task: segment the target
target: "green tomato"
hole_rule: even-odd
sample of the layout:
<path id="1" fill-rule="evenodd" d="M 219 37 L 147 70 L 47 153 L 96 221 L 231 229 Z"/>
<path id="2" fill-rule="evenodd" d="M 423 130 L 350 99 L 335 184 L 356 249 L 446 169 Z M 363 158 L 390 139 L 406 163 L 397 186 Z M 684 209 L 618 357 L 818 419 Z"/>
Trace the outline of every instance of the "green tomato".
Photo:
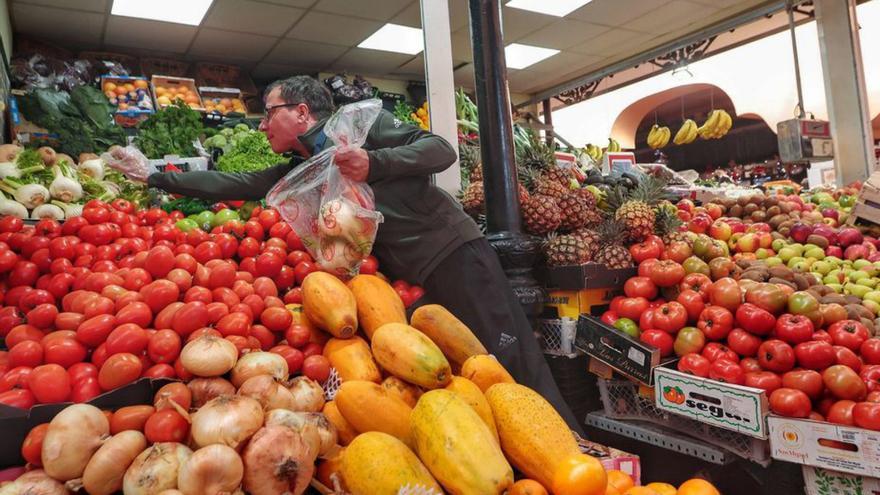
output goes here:
<path id="1" fill-rule="evenodd" d="M 615 322 L 613 326 L 617 329 L 633 338 L 638 339 L 640 335 L 640 331 L 637 324 L 631 319 L 627 318 L 620 318 Z"/>
<path id="2" fill-rule="evenodd" d="M 855 196 L 849 195 L 844 195 L 839 198 L 838 203 L 841 207 L 851 207 L 855 204 L 856 198 Z"/>
<path id="3" fill-rule="evenodd" d="M 178 220 L 175 224 L 176 227 L 183 232 L 188 232 L 194 229 L 199 228 L 199 224 L 193 220 L 189 218 Z"/>
<path id="4" fill-rule="evenodd" d="M 209 210 L 206 210 L 196 215 L 196 222 L 201 225 L 211 225 L 214 219 L 214 213 Z"/>
<path id="5" fill-rule="evenodd" d="M 788 310 L 790 313 L 804 315 L 811 313 L 819 309 L 819 303 L 812 294 L 805 292 L 795 292 L 789 297 L 788 304 Z"/>
<path id="6" fill-rule="evenodd" d="M 222 209 L 214 215 L 211 223 L 213 227 L 225 225 L 228 221 L 240 219 L 238 214 L 235 210 L 229 209 Z"/>

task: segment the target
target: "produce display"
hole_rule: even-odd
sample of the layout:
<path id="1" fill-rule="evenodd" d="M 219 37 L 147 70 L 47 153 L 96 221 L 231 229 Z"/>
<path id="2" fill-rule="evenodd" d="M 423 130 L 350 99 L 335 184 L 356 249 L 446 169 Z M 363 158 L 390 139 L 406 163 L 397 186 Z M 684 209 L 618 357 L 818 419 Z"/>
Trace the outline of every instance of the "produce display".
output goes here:
<path id="1" fill-rule="evenodd" d="M 200 114 L 178 99 L 172 104 L 166 105 L 146 120 L 138 125 L 138 134 L 134 142 L 137 147 L 148 159 L 160 159 L 168 155 L 174 155 L 182 157 L 191 157 L 198 156 L 195 145 L 203 131 L 202 120 Z"/>
<path id="2" fill-rule="evenodd" d="M 159 83 L 155 85 L 156 101 L 160 108 L 171 105 L 182 104 L 193 109 L 199 109 L 201 101 L 197 92 L 194 87 L 186 84 L 171 84 L 167 85 Z"/>
<path id="3" fill-rule="evenodd" d="M 671 141 L 676 145 L 683 145 L 692 143 L 699 137 L 705 140 L 718 139 L 726 135 L 732 126 L 732 118 L 724 109 L 713 109 L 709 114 L 706 121 L 702 126 L 698 126 L 694 120 L 686 119 Z M 665 147 L 669 143 L 671 134 L 669 127 L 653 124 L 645 141 L 651 149 L 659 149 Z"/>
<path id="4" fill-rule="evenodd" d="M 148 81 L 142 78 L 129 78 L 123 79 L 105 78 L 102 84 L 102 89 L 110 104 L 114 106 L 118 111 L 125 111 L 131 109 L 150 111 L 154 109 Z"/>
<path id="5" fill-rule="evenodd" d="M 232 112 L 246 114 L 247 112 L 245 105 L 240 98 L 216 97 L 203 98 L 204 105 L 206 111 L 225 115 Z"/>
<path id="6" fill-rule="evenodd" d="M 242 172 L 259 171 L 286 161 L 285 157 L 273 152 L 266 136 L 263 132 L 252 129 L 245 124 L 238 124 L 233 128 L 226 128 L 221 130 L 215 135 L 206 139 L 203 143 L 206 149 L 211 150 L 216 149 L 222 152 L 215 165 L 216 169 L 225 172 Z"/>

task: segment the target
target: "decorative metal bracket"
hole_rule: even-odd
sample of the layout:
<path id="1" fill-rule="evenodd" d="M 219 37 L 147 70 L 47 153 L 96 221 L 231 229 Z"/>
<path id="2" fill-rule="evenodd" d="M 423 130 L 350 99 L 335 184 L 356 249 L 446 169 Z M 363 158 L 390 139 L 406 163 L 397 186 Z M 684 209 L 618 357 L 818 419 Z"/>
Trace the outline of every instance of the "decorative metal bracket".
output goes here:
<path id="1" fill-rule="evenodd" d="M 565 91 L 556 96 L 556 98 L 565 104 L 570 105 L 584 101 L 591 98 L 604 78 L 600 78 L 578 87 L 567 91 Z"/>
<path id="2" fill-rule="evenodd" d="M 691 44 L 657 57 L 648 62 L 662 69 L 674 68 L 694 62 L 702 58 L 717 36 L 713 36 L 692 44 Z"/>

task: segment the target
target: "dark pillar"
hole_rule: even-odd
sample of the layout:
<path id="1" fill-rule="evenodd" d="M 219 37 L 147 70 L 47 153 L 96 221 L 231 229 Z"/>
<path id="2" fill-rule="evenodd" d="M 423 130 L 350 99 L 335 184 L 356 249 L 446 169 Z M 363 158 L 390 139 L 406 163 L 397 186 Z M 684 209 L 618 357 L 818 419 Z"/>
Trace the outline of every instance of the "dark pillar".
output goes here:
<path id="1" fill-rule="evenodd" d="M 532 271 L 539 249 L 539 240 L 522 232 L 512 127 L 511 108 L 507 84 L 507 75 L 499 0 L 469 0 L 471 34 L 474 57 L 476 91 L 487 216 L 487 238 L 497 253 L 513 288 L 528 316 L 533 319 L 541 312 L 545 296 L 544 290 L 534 279 Z"/>
<path id="2" fill-rule="evenodd" d="M 545 133 L 545 137 L 546 143 L 551 147 L 554 141 L 554 136 L 552 128 L 552 116 L 551 99 L 545 99 L 542 103 L 543 108 L 544 124 L 548 127 Z"/>

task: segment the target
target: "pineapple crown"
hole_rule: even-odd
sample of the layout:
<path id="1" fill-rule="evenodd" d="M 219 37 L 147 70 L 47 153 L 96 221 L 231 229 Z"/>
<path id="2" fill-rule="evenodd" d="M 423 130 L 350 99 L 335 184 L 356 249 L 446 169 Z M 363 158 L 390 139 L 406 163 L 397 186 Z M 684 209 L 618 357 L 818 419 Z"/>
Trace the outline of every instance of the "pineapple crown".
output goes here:
<path id="1" fill-rule="evenodd" d="M 661 207 L 657 209 L 655 216 L 655 233 L 661 237 L 669 233 L 677 231 L 683 223 L 676 213 L 675 213 L 668 208 Z"/>
<path id="2" fill-rule="evenodd" d="M 617 244 L 623 246 L 627 235 L 626 227 L 619 221 L 611 217 L 605 219 L 597 226 L 596 231 L 602 245 L 612 245 Z"/>
<path id="3" fill-rule="evenodd" d="M 649 175 L 645 175 L 640 178 L 635 188 L 629 189 L 623 186 L 615 186 L 609 193 L 606 199 L 606 203 L 609 211 L 615 211 L 628 201 L 637 201 L 642 202 L 651 207 L 655 206 L 663 200 L 669 199 L 672 195 L 666 190 L 667 182 Z"/>

